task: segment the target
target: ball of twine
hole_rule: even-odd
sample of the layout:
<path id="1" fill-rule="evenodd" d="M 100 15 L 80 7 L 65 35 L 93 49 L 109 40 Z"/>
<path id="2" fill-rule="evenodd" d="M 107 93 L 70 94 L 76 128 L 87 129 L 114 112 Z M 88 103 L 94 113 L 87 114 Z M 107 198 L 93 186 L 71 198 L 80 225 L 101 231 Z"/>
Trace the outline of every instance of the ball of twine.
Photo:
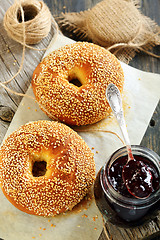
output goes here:
<path id="1" fill-rule="evenodd" d="M 4 27 L 6 30 L 9 36 L 10 37 L 16 41 L 24 45 L 25 44 L 35 44 L 39 42 L 45 37 L 47 36 L 51 28 L 51 14 L 47 6 L 43 1 L 33 0 L 16 0 L 13 5 L 9 8 L 5 14 L 3 24 L 4 22 Z"/>

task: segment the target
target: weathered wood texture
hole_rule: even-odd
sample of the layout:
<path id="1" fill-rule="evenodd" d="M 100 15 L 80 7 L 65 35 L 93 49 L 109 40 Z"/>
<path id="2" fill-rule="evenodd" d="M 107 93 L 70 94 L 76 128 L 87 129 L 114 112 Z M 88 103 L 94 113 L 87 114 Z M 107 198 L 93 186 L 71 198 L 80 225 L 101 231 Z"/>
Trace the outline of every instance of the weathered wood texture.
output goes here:
<path id="1" fill-rule="evenodd" d="M 7 0 L 3 1 L 0 1 L 0 74 L 0 81 L 2 82 L 7 80 L 17 72 L 21 61 L 22 53 L 22 46 L 8 37 L 3 25 L 3 18 L 6 11 L 13 2 L 13 0 Z M 135 240 L 142 239 L 147 236 L 152 240 L 151 233 L 156 233 L 159 237 L 154 236 L 154 239 L 160 239 L 160 217 L 145 225 L 134 229 L 121 229 L 109 223 L 106 223 L 106 229 L 111 239 L 116 240 Z M 26 49 L 24 66 L 20 74 L 10 83 L 7 86 L 15 91 L 22 93 L 25 93 L 30 83 L 33 70 L 41 59 L 44 53 L 43 51 L 35 51 Z M 22 98 L 8 92 L 1 88 L 0 89 L 0 143 L 1 143 L 16 110 Z M 101 0 L 45 0 L 54 16 L 58 16 L 62 12 L 68 11 L 72 12 L 73 11 L 77 12 L 85 10 L 92 7 Z M 159 104 L 154 114 L 147 131 L 143 139 L 142 144 L 152 149 L 160 155 L 160 104 Z M 160 60 L 139 52 L 134 59 L 130 63 L 130 65 L 144 71 L 160 73 Z M 160 25 L 160 0 L 141 0 L 141 11 L 146 15 L 152 18 Z M 47 47 L 53 35 L 53 29 L 46 38 L 39 44 L 36 47 L 40 49 L 46 47 Z M 98 240 L 103 240 L 107 239 L 103 231 Z M 154 48 L 154 53 L 159 54 L 160 52 L 160 46 Z"/>

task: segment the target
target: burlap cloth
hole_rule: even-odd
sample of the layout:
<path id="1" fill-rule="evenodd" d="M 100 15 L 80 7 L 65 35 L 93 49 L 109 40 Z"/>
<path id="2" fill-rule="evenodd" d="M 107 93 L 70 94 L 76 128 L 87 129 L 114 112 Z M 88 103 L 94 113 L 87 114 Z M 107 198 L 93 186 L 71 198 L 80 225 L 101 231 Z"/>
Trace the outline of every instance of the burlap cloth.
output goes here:
<path id="1" fill-rule="evenodd" d="M 69 32 L 75 35 L 78 40 L 91 41 L 106 48 L 112 52 L 120 60 L 127 63 L 134 57 L 137 51 L 143 51 L 154 56 L 160 57 L 149 52 L 152 48 L 152 47 L 156 45 L 160 45 L 160 27 L 152 20 L 148 17 L 144 16 L 140 11 L 140 0 L 103 0 L 95 5 L 92 9 L 77 13 L 73 12 L 69 13 L 62 13 L 61 16 L 56 19 L 61 29 L 64 29 Z"/>

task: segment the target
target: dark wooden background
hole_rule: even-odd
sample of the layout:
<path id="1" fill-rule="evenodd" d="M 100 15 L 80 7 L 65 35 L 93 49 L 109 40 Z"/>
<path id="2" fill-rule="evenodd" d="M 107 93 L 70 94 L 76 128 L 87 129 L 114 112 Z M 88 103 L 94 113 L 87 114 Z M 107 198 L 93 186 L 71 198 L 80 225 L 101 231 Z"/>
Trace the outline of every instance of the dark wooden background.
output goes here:
<path id="1" fill-rule="evenodd" d="M 9 6 L 13 4 L 13 0 L 7 0 L 3 1 L 1 0 L 0 3 L 0 72 L 1 74 L 0 81 L 4 81 L 7 80 L 17 72 L 21 61 L 22 51 L 22 46 L 8 37 L 3 26 L 3 18 L 5 13 Z M 154 239 L 160 239 L 160 214 L 159 217 L 144 226 L 134 229 L 122 229 L 114 226 L 109 223 L 106 223 L 106 229 L 111 239 L 116 240 L 140 240 L 147 236 L 149 240 Z M 45 52 L 35 52 L 26 48 L 25 64 L 21 73 L 9 84 L 7 86 L 18 92 L 25 93 L 30 84 L 32 73 Z M 21 97 L 11 94 L 0 87 L 0 144 L 9 126 L 13 116 L 16 111 L 21 100 Z M 89 9 L 101 0 L 44 0 L 47 4 L 54 16 L 59 16 L 63 12 L 77 12 Z M 151 120 L 146 133 L 141 144 L 152 149 L 160 155 L 160 102 Z M 141 70 L 160 74 L 160 59 L 154 58 L 143 53 L 138 53 L 129 64 L 134 67 Z M 140 0 L 142 13 L 156 21 L 160 26 L 160 0 Z M 47 47 L 54 33 L 50 32 L 46 39 L 36 47 L 41 48 Z M 160 55 L 160 46 L 153 48 L 153 52 Z M 100 240 L 107 239 L 103 231 L 99 239 Z M 67 35 L 67 31 L 63 34 Z M 152 78 L 151 80 L 151 88 L 152 86 Z"/>

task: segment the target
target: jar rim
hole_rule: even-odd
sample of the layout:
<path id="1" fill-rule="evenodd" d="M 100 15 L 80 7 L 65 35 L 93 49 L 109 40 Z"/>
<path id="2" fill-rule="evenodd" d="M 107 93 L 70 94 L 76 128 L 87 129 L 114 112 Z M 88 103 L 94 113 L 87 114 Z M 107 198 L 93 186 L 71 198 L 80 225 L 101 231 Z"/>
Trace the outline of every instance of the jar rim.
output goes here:
<path id="1" fill-rule="evenodd" d="M 108 187 L 109 187 L 108 192 L 110 193 L 110 197 L 112 196 L 123 204 L 131 205 L 135 205 L 137 207 L 143 208 L 144 205 L 144 207 L 152 205 L 156 200 L 158 201 L 160 197 L 160 186 L 158 190 L 153 193 L 148 197 L 144 199 L 134 198 L 130 198 L 122 195 L 114 189 L 109 180 L 108 179 L 108 173 L 107 169 L 109 169 L 109 163 L 111 166 L 111 161 L 114 162 L 119 156 L 118 154 L 121 152 L 123 153 L 123 156 L 127 155 L 127 151 L 126 146 L 124 146 L 118 149 L 109 157 L 104 166 L 103 173 L 103 178 L 104 178 L 106 182 Z M 149 148 L 138 145 L 131 145 L 131 146 L 133 153 L 136 151 L 144 156 L 148 156 L 146 157 L 153 162 L 157 169 L 159 173 L 159 179 L 160 177 L 160 159 L 159 155 Z M 108 196 L 108 194 L 103 186 L 102 186 L 104 191 Z M 114 161 L 112 161 L 113 160 L 114 158 Z"/>

